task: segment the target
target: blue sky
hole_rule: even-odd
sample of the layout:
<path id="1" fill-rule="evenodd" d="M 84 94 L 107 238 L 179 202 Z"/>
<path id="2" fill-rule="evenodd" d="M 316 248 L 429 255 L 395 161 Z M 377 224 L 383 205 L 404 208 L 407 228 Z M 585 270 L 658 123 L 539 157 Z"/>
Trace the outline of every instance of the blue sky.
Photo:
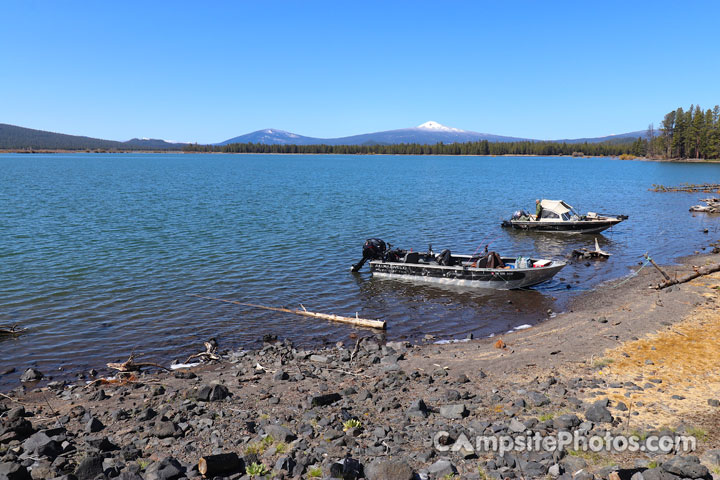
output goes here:
<path id="1" fill-rule="evenodd" d="M 138 2 L 5 0 L 0 5 L 0 123 L 117 140 L 143 136 L 181 141 L 215 142 L 263 128 L 277 128 L 308 136 L 333 137 L 413 126 L 432 120 L 457 128 L 495 134 L 544 139 L 597 136 L 645 129 L 652 121 L 657 126 L 666 112 L 698 102 L 705 109 L 720 103 L 720 52 L 717 27 L 720 1 L 660 2 L 546 2 L 538 1 L 496 2 L 337 2 L 144 1 Z"/>

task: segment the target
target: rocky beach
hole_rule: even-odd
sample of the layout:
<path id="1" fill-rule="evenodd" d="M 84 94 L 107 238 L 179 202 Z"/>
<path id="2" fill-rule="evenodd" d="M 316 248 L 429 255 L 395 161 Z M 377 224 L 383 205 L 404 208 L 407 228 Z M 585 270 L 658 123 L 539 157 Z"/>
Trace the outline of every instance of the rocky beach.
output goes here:
<path id="1" fill-rule="evenodd" d="M 327 478 L 391 480 L 468 478 L 655 479 L 720 478 L 720 320 L 716 306 L 720 277 L 717 273 L 659 291 L 649 287 L 662 279 L 656 269 L 646 268 L 626 278 L 608 282 L 576 299 L 568 310 L 532 328 L 490 338 L 443 343 L 382 342 L 366 329 L 332 348 L 300 351 L 289 340 L 268 334 L 261 350 L 219 352 L 220 360 L 170 371 L 149 366 L 121 377 L 100 365 L 94 377 L 67 384 L 30 369 L 23 373 L 25 382 L 0 396 L 0 479 L 66 479 Z M 567 436 L 583 438 L 628 439 L 644 446 L 636 452 L 621 448 L 593 450 L 576 443 L 561 449 L 532 448 Z M 718 253 L 684 258 L 679 265 L 663 267 L 671 276 L 689 272 L 696 266 L 719 262 Z M 649 439 L 666 439 L 663 448 L 650 448 Z M 505 443 L 505 451 L 486 443 L 492 438 Z M 690 448 L 680 440 L 695 439 Z"/>

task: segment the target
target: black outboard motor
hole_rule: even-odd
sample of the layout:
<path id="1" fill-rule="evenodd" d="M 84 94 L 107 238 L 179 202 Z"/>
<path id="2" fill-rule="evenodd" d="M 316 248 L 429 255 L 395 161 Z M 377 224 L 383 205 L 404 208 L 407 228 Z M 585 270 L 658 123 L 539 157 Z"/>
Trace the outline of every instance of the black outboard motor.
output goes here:
<path id="1" fill-rule="evenodd" d="M 385 242 L 382 239 L 372 238 L 365 241 L 363 248 L 363 258 L 357 263 L 352 266 L 351 271 L 356 273 L 360 270 L 367 260 L 382 259 L 387 249 Z"/>
<path id="2" fill-rule="evenodd" d="M 437 264 L 445 266 L 453 266 L 455 262 L 451 255 L 451 251 L 448 249 L 443 249 L 440 253 L 436 258 Z"/>

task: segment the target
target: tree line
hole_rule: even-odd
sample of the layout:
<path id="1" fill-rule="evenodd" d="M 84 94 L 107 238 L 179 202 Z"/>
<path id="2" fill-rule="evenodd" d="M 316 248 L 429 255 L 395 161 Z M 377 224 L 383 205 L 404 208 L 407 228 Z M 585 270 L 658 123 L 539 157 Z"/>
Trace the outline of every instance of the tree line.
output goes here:
<path id="1" fill-rule="evenodd" d="M 659 135 L 654 135 L 654 128 L 651 123 L 646 136 L 646 154 L 651 157 L 674 158 L 714 159 L 720 158 L 720 106 L 716 105 L 713 109 L 704 110 L 698 105 L 691 105 L 687 112 L 680 107 L 666 114 L 661 124 Z"/>
<path id="2" fill-rule="evenodd" d="M 382 144 L 364 145 L 295 145 L 248 143 L 237 143 L 219 146 L 191 144 L 182 147 L 186 152 L 242 153 L 291 154 L 383 154 L 406 155 L 565 155 L 616 156 L 624 154 L 633 154 L 633 140 L 629 139 L 625 142 L 580 143 L 519 141 L 513 142 L 490 142 L 486 140 L 474 142 L 443 144 L 445 143 L 429 144 L 406 143 L 386 145 Z"/>
<path id="3" fill-rule="evenodd" d="M 385 154 L 408 155 L 567 155 L 610 156 L 628 155 L 638 157 L 669 159 L 679 158 L 720 159 L 720 106 L 705 110 L 698 105 L 691 105 L 688 110 L 679 108 L 666 114 L 658 130 L 651 124 L 644 136 L 617 141 L 592 143 L 577 143 L 538 141 L 492 142 L 485 140 L 476 142 L 424 144 L 411 143 L 391 144 L 339 145 L 296 145 L 245 143 L 237 143 L 219 146 L 209 145 L 187 144 L 182 149 L 188 152 L 298 154 Z"/>

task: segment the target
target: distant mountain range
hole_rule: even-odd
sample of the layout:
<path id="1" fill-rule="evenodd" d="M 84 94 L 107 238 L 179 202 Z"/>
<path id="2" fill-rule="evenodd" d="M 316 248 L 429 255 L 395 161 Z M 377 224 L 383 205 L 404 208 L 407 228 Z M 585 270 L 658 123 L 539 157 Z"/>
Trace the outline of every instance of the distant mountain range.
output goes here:
<path id="1" fill-rule="evenodd" d="M 441 142 L 446 144 L 472 142 L 485 140 L 492 142 L 541 141 L 536 139 L 502 136 L 463 130 L 446 126 L 430 121 L 416 127 L 384 131 L 337 138 L 315 138 L 275 129 L 265 129 L 232 138 L 214 145 L 224 145 L 236 143 L 315 145 L 319 144 L 334 145 L 386 145 L 403 143 L 434 144 Z M 75 150 L 93 149 L 118 150 L 180 150 L 187 144 L 170 142 L 159 139 L 136 138 L 123 142 L 63 134 L 32 129 L 5 124 L 0 124 L 0 149 L 20 150 L 24 149 Z M 591 138 L 552 140 L 561 143 L 596 143 L 603 142 L 620 143 L 646 136 L 644 130 L 617 135 Z"/>
<path id="2" fill-rule="evenodd" d="M 308 137 L 281 130 L 273 129 L 260 130 L 232 138 L 216 144 L 221 146 L 236 143 L 278 144 L 315 145 L 321 144 L 332 145 L 365 145 L 409 143 L 426 144 L 434 144 L 441 142 L 446 144 L 455 143 L 475 142 L 484 140 L 495 142 L 541 141 L 536 139 L 513 137 L 468 131 L 442 125 L 432 120 L 416 127 L 370 133 L 338 138 L 320 138 Z M 623 134 L 592 138 L 553 140 L 558 142 L 573 143 L 623 142 L 645 136 L 645 131 L 637 131 Z"/>
<path id="3" fill-rule="evenodd" d="M 20 150 L 24 149 L 71 150 L 97 149 L 110 150 L 181 150 L 184 144 L 180 143 L 173 143 L 158 139 L 136 138 L 123 142 L 80 136 L 75 136 L 20 127 L 6 124 L 0 124 L 0 149 Z"/>

